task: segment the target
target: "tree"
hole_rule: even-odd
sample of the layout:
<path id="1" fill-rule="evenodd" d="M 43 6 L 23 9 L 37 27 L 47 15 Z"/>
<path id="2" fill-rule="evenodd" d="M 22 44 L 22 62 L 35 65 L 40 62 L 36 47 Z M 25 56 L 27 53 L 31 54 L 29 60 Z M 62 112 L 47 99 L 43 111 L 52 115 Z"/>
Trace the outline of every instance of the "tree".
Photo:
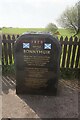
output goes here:
<path id="1" fill-rule="evenodd" d="M 78 32 L 80 32 L 80 0 L 78 3 Z"/>
<path id="2" fill-rule="evenodd" d="M 57 31 L 58 27 L 53 23 L 49 23 L 46 27 L 46 29 L 48 32 L 55 33 Z"/>
<path id="3" fill-rule="evenodd" d="M 60 25 L 65 28 L 70 28 L 68 29 L 74 30 L 76 36 L 79 32 L 78 19 L 79 15 L 78 17 L 78 9 L 80 5 L 78 2 L 77 4 L 74 5 L 76 6 L 69 8 L 67 8 L 63 13 L 58 20 L 57 20 Z"/>

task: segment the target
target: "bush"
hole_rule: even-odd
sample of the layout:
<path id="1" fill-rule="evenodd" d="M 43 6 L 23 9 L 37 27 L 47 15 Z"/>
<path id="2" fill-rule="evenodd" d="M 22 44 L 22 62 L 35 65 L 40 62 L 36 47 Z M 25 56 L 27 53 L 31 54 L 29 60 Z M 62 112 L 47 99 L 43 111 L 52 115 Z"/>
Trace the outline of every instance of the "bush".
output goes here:
<path id="1" fill-rule="evenodd" d="M 49 23 L 46 27 L 46 29 L 47 31 L 52 33 L 53 35 L 58 29 L 58 28 L 55 24 L 51 23 Z"/>
<path id="2" fill-rule="evenodd" d="M 58 79 L 70 79 L 68 80 L 73 79 L 80 79 L 80 74 L 79 76 L 80 70 L 80 69 L 76 70 L 78 69 L 69 69 L 65 68 L 67 69 L 60 69 L 60 78 Z M 4 65 L 6 66 L 2 66 L 2 74 L 5 75 L 9 75 L 7 74 L 11 75 L 15 75 L 15 66 L 13 65 Z"/>
<path id="3" fill-rule="evenodd" d="M 15 66 L 13 65 L 3 65 L 2 68 L 2 74 L 5 75 L 9 74 L 14 75 L 15 75 Z"/>
<path id="4" fill-rule="evenodd" d="M 71 69 L 65 68 L 67 69 L 60 69 L 60 78 L 63 79 L 70 79 L 68 80 L 73 79 L 78 79 L 79 81 L 80 77 L 80 74 L 79 76 L 80 70 L 80 69 Z"/>

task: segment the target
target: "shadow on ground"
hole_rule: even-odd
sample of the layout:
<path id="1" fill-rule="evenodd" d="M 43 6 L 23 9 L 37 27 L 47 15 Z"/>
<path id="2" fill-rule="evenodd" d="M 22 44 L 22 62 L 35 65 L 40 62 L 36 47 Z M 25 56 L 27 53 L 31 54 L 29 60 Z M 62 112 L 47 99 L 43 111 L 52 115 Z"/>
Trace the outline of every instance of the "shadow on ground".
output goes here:
<path id="1" fill-rule="evenodd" d="M 4 79 L 2 81 L 3 85 L 3 89 L 4 97 L 3 104 L 4 104 L 3 108 L 6 109 L 4 113 L 6 118 L 6 116 L 8 117 L 9 115 L 9 118 L 11 113 L 11 115 L 12 118 L 16 118 L 19 117 L 20 114 L 20 117 L 23 111 L 26 113 L 23 116 L 23 118 L 37 118 L 36 115 L 40 118 L 78 118 L 78 92 L 75 90 L 73 90 L 65 86 L 59 81 L 58 91 L 58 95 L 56 97 L 54 96 L 49 96 L 33 95 L 15 95 L 15 93 L 14 93 L 10 95 L 10 88 L 13 91 L 15 91 L 16 82 L 15 78 L 11 76 L 9 76 L 3 77 L 5 76 L 1 77 Z M 35 114 L 34 113 L 32 117 L 32 112 L 27 114 L 27 111 L 29 112 L 31 111 L 28 111 L 29 109 L 33 110 Z M 8 100 L 10 105 L 9 105 L 4 102 L 8 102 Z M 7 113 L 8 109 L 10 113 L 10 115 L 8 112 Z M 10 101 L 10 96 L 12 97 Z M 18 115 L 17 113 L 18 110 Z M 5 95 L 6 93 L 6 97 Z M 14 106 L 13 104 L 14 102 Z M 22 107 L 19 107 L 20 106 Z M 27 106 L 29 107 L 26 107 Z M 4 115 L 3 116 L 4 118 Z"/>
<path id="2" fill-rule="evenodd" d="M 8 94 L 10 89 L 13 90 L 15 90 L 16 85 L 16 81 L 14 77 L 15 76 L 2 76 L 2 91 L 6 94 Z"/>

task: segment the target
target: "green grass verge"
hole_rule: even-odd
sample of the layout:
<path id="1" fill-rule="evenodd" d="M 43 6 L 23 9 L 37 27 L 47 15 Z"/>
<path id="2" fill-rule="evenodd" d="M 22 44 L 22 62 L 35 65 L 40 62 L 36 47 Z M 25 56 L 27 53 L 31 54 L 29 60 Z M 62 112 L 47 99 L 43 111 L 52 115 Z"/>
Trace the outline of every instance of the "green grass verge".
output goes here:
<path id="1" fill-rule="evenodd" d="M 21 34 L 25 32 L 29 32 L 33 31 L 37 32 L 38 31 L 45 31 L 45 28 L 3 28 L 2 31 L 3 34 Z"/>
<path id="2" fill-rule="evenodd" d="M 79 39 L 80 37 L 80 32 L 78 35 Z"/>
<path id="3" fill-rule="evenodd" d="M 70 38 L 70 37 L 74 35 L 74 32 L 68 29 L 59 29 L 60 36 L 59 37 L 61 36 L 66 37 L 66 36 Z"/>
<path id="4" fill-rule="evenodd" d="M 2 28 L 2 33 L 5 34 L 21 34 L 27 32 L 35 31 L 36 32 L 41 31 L 42 32 L 47 30 L 44 28 Z M 66 37 L 66 36 L 70 37 L 74 35 L 74 32 L 70 31 L 69 29 L 65 29 L 59 28 L 58 30 L 60 34 L 60 35 L 57 36 L 60 38 L 60 36 Z"/>

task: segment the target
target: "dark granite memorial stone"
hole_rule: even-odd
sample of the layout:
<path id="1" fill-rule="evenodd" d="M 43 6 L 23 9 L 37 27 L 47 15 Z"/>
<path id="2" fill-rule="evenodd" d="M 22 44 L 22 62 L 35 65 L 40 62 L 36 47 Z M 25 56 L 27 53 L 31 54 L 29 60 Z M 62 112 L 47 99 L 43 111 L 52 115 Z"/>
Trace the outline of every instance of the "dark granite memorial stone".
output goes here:
<path id="1" fill-rule="evenodd" d="M 60 45 L 58 40 L 54 37 L 53 37 L 49 34 L 42 34 L 38 33 L 32 34 L 26 34 L 28 33 L 24 34 L 17 39 L 15 45 L 15 57 L 16 75 L 16 93 L 19 94 L 35 94 L 48 95 L 52 95 L 56 94 L 57 90 L 58 80 L 59 68 L 60 50 Z"/>

